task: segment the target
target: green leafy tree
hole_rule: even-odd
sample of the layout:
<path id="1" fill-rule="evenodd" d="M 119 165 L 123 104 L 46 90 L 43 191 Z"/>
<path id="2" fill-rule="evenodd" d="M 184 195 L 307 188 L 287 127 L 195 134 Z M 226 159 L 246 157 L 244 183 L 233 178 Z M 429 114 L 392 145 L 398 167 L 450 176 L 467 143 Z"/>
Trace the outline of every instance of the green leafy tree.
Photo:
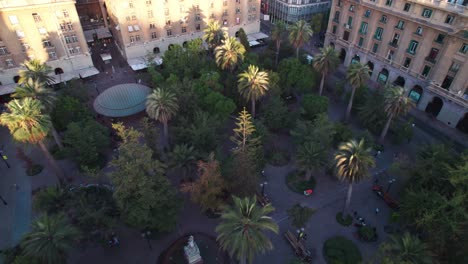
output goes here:
<path id="1" fill-rule="evenodd" d="M 221 175 L 221 169 L 218 161 L 214 159 L 213 153 L 211 153 L 207 161 L 198 161 L 198 170 L 199 178 L 193 182 L 183 184 L 181 190 L 184 192 L 189 192 L 191 195 L 191 200 L 200 205 L 203 211 L 210 211 L 215 212 L 219 210 L 223 204 L 223 197 L 225 190 L 225 182 Z"/>
<path id="2" fill-rule="evenodd" d="M 264 233 L 264 231 L 271 231 L 278 234 L 279 228 L 272 218 L 267 215 L 275 209 L 269 204 L 264 207 L 260 207 L 256 205 L 256 199 L 247 197 L 242 199 L 234 196 L 233 199 L 234 205 L 225 209 L 221 217 L 222 221 L 216 228 L 218 235 L 217 240 L 223 249 L 228 251 L 231 256 L 235 256 L 241 263 L 253 263 L 254 256 L 259 253 L 264 253 L 269 250 L 273 250 L 273 245 L 269 239 Z"/>
<path id="3" fill-rule="evenodd" d="M 309 41 L 313 34 L 313 31 L 311 27 L 307 22 L 303 20 L 300 20 L 296 22 L 296 23 L 289 26 L 289 40 L 296 49 L 296 57 L 298 60 L 299 56 L 299 50 L 303 45 L 305 43 Z"/>
<path id="4" fill-rule="evenodd" d="M 277 130 L 288 127 L 290 123 L 288 117 L 288 109 L 281 97 L 277 96 L 271 96 L 265 104 L 263 104 L 261 108 L 262 110 L 262 115 L 261 119 L 268 128 L 272 130 Z"/>
<path id="5" fill-rule="evenodd" d="M 56 173 L 59 182 L 62 182 L 62 171 L 58 166 L 44 143 L 45 138 L 50 130 L 51 126 L 50 116 L 41 113 L 43 106 L 40 101 L 28 97 L 20 100 L 15 99 L 6 104 L 8 111 L 1 114 L 0 117 L 0 124 L 6 126 L 9 130 L 14 140 L 22 143 L 37 144 L 40 148 Z"/>
<path id="6" fill-rule="evenodd" d="M 365 98 L 364 102 L 357 107 L 357 113 L 358 119 L 362 126 L 366 128 L 375 133 L 382 130 L 385 121 L 386 115 L 384 108 L 382 107 L 385 103 L 385 98 L 383 94 L 379 91 L 371 91 L 365 94 Z M 356 101 L 355 105 L 359 102 Z M 356 100 L 358 98 L 356 95 Z"/>
<path id="7" fill-rule="evenodd" d="M 324 149 L 323 146 L 318 143 L 314 142 L 305 142 L 299 146 L 297 153 L 297 164 L 301 170 L 305 171 L 306 180 L 309 181 L 312 176 L 312 172 L 317 170 L 326 165 L 328 156 L 328 152 L 327 149 Z"/>
<path id="8" fill-rule="evenodd" d="M 324 13 L 315 13 L 312 18 L 311 21 L 311 25 L 313 32 L 320 32 L 322 29 L 322 23 L 324 19 Z"/>
<path id="9" fill-rule="evenodd" d="M 159 231 L 170 231 L 175 228 L 177 216 L 181 205 L 181 200 L 177 195 L 175 190 L 164 175 L 165 171 L 165 166 L 160 161 L 152 159 L 152 150 L 144 144 L 140 144 L 141 133 L 132 128 L 126 128 L 121 124 L 113 124 L 113 128 L 117 130 L 117 134 L 121 137 L 123 141 L 119 148 L 119 156 L 111 161 L 111 167 L 115 169 L 110 174 L 110 178 L 115 188 L 114 197 L 121 212 L 121 216 L 126 223 L 132 226 L 143 229 L 148 228 Z"/>
<path id="10" fill-rule="evenodd" d="M 241 27 L 238 31 L 238 35 L 237 37 L 239 38 L 240 42 L 244 47 L 247 53 L 250 52 L 250 47 L 248 39 L 246 34 L 243 28 Z"/>
<path id="11" fill-rule="evenodd" d="M 87 119 L 92 117 L 91 114 L 87 108 L 83 107 L 83 105 L 78 99 L 68 96 L 60 96 L 57 101 L 55 107 L 51 113 L 51 118 L 55 128 L 60 131 L 65 130 L 69 123 L 83 121 L 81 120 Z"/>
<path id="12" fill-rule="evenodd" d="M 108 129 L 99 123 L 91 119 L 87 119 L 79 122 L 74 122 L 69 124 L 64 135 L 64 142 L 71 150 L 73 159 L 81 166 L 85 166 L 89 168 L 100 167 L 100 161 L 104 158 L 103 155 L 110 143 L 109 133 Z"/>
<path id="13" fill-rule="evenodd" d="M 225 40 L 225 33 L 223 29 L 221 27 L 218 21 L 214 20 L 208 22 L 206 28 L 202 31 L 204 31 L 203 40 L 207 42 L 211 49 L 213 49 L 218 46 L 222 44 L 223 40 Z"/>
<path id="14" fill-rule="evenodd" d="M 316 116 L 323 113 L 327 113 L 328 109 L 328 98 L 324 96 L 319 96 L 310 94 L 303 96 L 302 105 L 302 111 L 305 117 L 310 120 L 315 120 Z"/>
<path id="15" fill-rule="evenodd" d="M 322 48 L 320 49 L 320 53 L 316 55 L 313 61 L 313 66 L 316 71 L 322 74 L 321 82 L 320 84 L 319 95 L 322 95 L 325 78 L 328 74 L 333 72 L 337 67 L 339 63 L 338 55 L 337 54 L 333 47 L 329 46 L 330 47 Z"/>
<path id="16" fill-rule="evenodd" d="M 275 63 L 275 67 L 279 66 L 278 65 L 279 56 L 281 44 L 284 39 L 287 32 L 287 27 L 285 23 L 281 21 L 277 21 L 279 22 L 275 22 L 271 33 L 271 37 L 274 42 L 275 42 L 276 50 Z"/>
<path id="17" fill-rule="evenodd" d="M 67 192 L 63 188 L 56 186 L 51 186 L 40 190 L 39 192 L 34 195 L 33 208 L 39 212 L 51 215 L 56 214 L 60 212 L 64 209 L 66 201 L 69 199 Z"/>
<path id="18" fill-rule="evenodd" d="M 215 60 L 218 66 L 223 70 L 228 70 L 232 72 L 236 67 L 236 66 L 240 64 L 244 58 L 244 55 L 246 51 L 244 46 L 238 41 L 233 37 L 228 37 L 222 41 L 222 45 L 216 47 L 214 51 L 215 53 Z"/>
<path id="19" fill-rule="evenodd" d="M 193 166 L 195 162 L 196 158 L 194 147 L 186 144 L 179 144 L 181 145 L 176 145 L 173 150 L 169 155 L 171 161 L 171 165 L 174 167 L 182 170 L 182 174 L 184 178 L 186 177 L 188 173 L 190 173 Z"/>
<path id="20" fill-rule="evenodd" d="M 303 65 L 298 59 L 294 58 L 289 58 L 281 61 L 278 66 L 278 72 L 280 81 L 279 84 L 287 95 L 292 92 L 298 90 L 305 93 L 309 92 L 315 86 L 316 80 L 315 73 L 312 68 L 307 65 Z"/>
<path id="21" fill-rule="evenodd" d="M 157 159 L 159 140 L 159 130 L 153 122 L 152 120 L 147 117 L 145 117 L 141 119 L 140 124 L 141 131 L 143 135 L 145 143 L 153 152 L 153 157 Z"/>
<path id="22" fill-rule="evenodd" d="M 287 211 L 289 217 L 292 218 L 292 225 L 298 228 L 304 227 L 307 223 L 308 221 L 315 211 L 314 209 L 304 206 L 298 203 L 291 208 Z"/>
<path id="23" fill-rule="evenodd" d="M 146 105 L 146 111 L 151 119 L 157 120 L 163 124 L 163 132 L 167 143 L 168 141 L 168 123 L 178 111 L 179 107 L 176 96 L 175 94 L 167 89 L 156 88 L 147 98 Z"/>
<path id="24" fill-rule="evenodd" d="M 385 89 L 385 101 L 384 108 L 388 118 L 386 122 L 378 141 L 382 144 L 385 137 L 390 126 L 391 121 L 396 118 L 409 112 L 409 111 L 414 105 L 413 101 L 407 96 L 405 91 L 403 87 L 397 86 L 387 86 Z"/>
<path id="25" fill-rule="evenodd" d="M 383 255 L 383 263 L 388 264 L 394 264 L 398 263 L 407 264 L 429 264 L 433 263 L 432 254 L 428 247 L 428 245 L 423 242 L 417 237 L 406 232 L 402 235 L 394 235 L 390 236 L 390 241 L 384 243 L 380 246 L 380 250 Z"/>
<path id="26" fill-rule="evenodd" d="M 295 143 L 299 145 L 305 142 L 314 142 L 326 149 L 330 147 L 334 137 L 335 133 L 335 128 L 333 123 L 328 119 L 328 115 L 325 113 L 324 113 L 317 115 L 313 122 L 310 121 L 298 120 L 294 129 L 290 131 Z"/>
<path id="27" fill-rule="evenodd" d="M 354 63 L 349 66 L 347 70 L 346 77 L 346 78 L 352 89 L 351 94 L 347 108 L 345 117 L 345 121 L 348 122 L 350 116 L 354 98 L 357 89 L 365 84 L 369 79 L 370 78 L 369 73 L 369 66 L 358 63 Z"/>
<path id="28" fill-rule="evenodd" d="M 51 76 L 48 75 L 52 73 L 52 68 L 46 64 L 45 63 L 41 63 L 41 61 L 36 59 L 26 61 L 22 66 L 26 68 L 27 69 L 20 70 L 19 73 L 20 78 L 19 81 L 20 84 L 24 84 L 26 83 L 31 79 L 40 83 L 52 84 L 54 80 Z"/>
<path id="29" fill-rule="evenodd" d="M 351 199 L 352 189 L 352 184 L 360 181 L 368 177 L 369 177 L 369 169 L 375 166 L 375 161 L 373 157 L 370 153 L 370 149 L 365 146 L 365 142 L 361 139 L 360 141 L 353 140 L 340 144 L 337 151 L 334 156 L 336 173 L 337 177 L 342 181 L 348 182 L 349 184 L 343 215 L 347 213 Z"/>
<path id="30" fill-rule="evenodd" d="M 51 215 L 53 216 L 44 215 L 35 220 L 32 225 L 31 231 L 24 236 L 20 243 L 23 253 L 27 256 L 38 258 L 42 263 L 57 264 L 66 263 L 67 254 L 72 248 L 74 240 L 78 239 L 80 234 L 78 230 L 67 223 L 66 218 L 61 214 Z"/>
<path id="31" fill-rule="evenodd" d="M 255 102 L 265 95 L 268 90 L 269 84 L 268 73 L 264 71 L 260 71 L 258 67 L 254 65 L 249 65 L 248 69 L 238 75 L 239 80 L 238 81 L 238 88 L 241 95 L 247 100 L 251 101 L 252 115 L 255 119 Z"/>

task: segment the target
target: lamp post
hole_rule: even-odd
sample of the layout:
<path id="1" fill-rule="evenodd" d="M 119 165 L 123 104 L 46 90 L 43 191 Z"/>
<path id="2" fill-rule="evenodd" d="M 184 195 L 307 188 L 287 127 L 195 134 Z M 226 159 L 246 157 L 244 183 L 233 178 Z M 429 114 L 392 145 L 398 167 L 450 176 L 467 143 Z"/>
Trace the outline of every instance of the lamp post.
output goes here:
<path id="1" fill-rule="evenodd" d="M 262 188 L 262 196 L 265 196 L 265 186 L 269 183 L 265 181 L 266 182 L 261 183 L 260 185 Z"/>
<path id="2" fill-rule="evenodd" d="M 148 245 L 149 249 L 152 249 L 152 246 L 150 240 L 151 231 L 147 230 L 148 231 L 143 231 L 141 232 L 141 236 L 147 240 Z"/>
<path id="3" fill-rule="evenodd" d="M 9 168 L 11 168 L 8 162 L 7 161 L 7 156 L 5 155 L 4 154 L 2 149 L 0 149 L 0 156 L 1 158 L 7 166 Z M 2 147 L 3 149 L 3 146 Z"/>
<path id="4" fill-rule="evenodd" d="M 388 182 L 388 186 L 386 192 L 387 194 L 389 192 L 390 188 L 392 185 L 392 184 L 397 180 L 393 178 L 394 179 L 390 179 Z"/>
<path id="5" fill-rule="evenodd" d="M 0 199 L 6 207 L 7 204 L 8 206 L 8 204 L 0 194 Z"/>

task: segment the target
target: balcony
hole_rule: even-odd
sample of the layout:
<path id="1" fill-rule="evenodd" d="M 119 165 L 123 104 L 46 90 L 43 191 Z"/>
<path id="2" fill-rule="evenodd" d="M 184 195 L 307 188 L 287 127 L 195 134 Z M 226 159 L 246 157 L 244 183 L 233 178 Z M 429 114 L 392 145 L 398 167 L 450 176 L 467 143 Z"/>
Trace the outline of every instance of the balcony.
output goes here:
<path id="1" fill-rule="evenodd" d="M 392 41 L 390 42 L 389 43 L 389 44 L 391 47 L 398 48 L 398 42 L 396 41 Z"/>
<path id="2" fill-rule="evenodd" d="M 339 19 L 335 18 L 334 17 L 333 22 L 338 23 L 339 23 Z"/>
<path id="3" fill-rule="evenodd" d="M 352 29 L 352 26 L 350 24 L 346 24 L 345 22 L 344 27 L 347 29 Z"/>
<path id="4" fill-rule="evenodd" d="M 433 64 L 437 63 L 436 62 L 436 58 L 434 57 L 428 56 L 424 59 L 427 61 Z"/>

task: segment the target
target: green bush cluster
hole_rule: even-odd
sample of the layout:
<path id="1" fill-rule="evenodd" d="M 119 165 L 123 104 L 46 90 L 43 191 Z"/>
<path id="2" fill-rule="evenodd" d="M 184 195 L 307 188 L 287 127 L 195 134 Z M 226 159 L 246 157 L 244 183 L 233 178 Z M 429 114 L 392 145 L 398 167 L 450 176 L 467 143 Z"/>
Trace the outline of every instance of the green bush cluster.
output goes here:
<path id="1" fill-rule="evenodd" d="M 353 219 L 351 215 L 347 214 L 345 215 L 347 216 L 343 217 L 343 213 L 342 212 L 338 212 L 336 215 L 336 220 L 340 225 L 345 226 L 349 226 L 353 223 Z"/>
<path id="2" fill-rule="evenodd" d="M 325 259 L 328 264 L 358 264 L 362 262 L 362 257 L 360 252 L 357 246 L 350 240 L 341 236 L 337 236 L 329 239 L 324 243 L 323 250 L 323 254 Z"/>

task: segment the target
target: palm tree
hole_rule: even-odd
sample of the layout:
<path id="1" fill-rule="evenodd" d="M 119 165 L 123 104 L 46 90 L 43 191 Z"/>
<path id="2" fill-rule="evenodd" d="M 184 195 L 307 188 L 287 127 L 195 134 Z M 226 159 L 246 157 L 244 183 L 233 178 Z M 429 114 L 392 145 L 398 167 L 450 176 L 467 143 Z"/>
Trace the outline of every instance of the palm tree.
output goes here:
<path id="1" fill-rule="evenodd" d="M 62 172 L 49 152 L 43 141 L 51 128 L 50 116 L 42 113 L 43 106 L 40 101 L 28 97 L 20 100 L 16 99 L 11 101 L 6 105 L 8 110 L 8 111 L 0 115 L 0 124 L 8 127 L 14 139 L 20 142 L 34 144 L 38 144 L 40 148 L 51 165 L 56 172 L 59 182 L 62 183 Z"/>
<path id="2" fill-rule="evenodd" d="M 287 27 L 285 23 L 281 21 L 279 21 L 275 23 L 271 33 L 271 37 L 272 39 L 275 43 L 276 47 L 276 51 L 275 66 L 277 66 L 278 65 L 279 55 L 281 43 L 285 36 L 284 36 L 287 31 Z"/>
<path id="3" fill-rule="evenodd" d="M 289 27 L 289 39 L 290 41 L 296 49 L 296 55 L 298 59 L 299 57 L 299 50 L 302 46 L 305 43 L 309 41 L 313 34 L 313 31 L 311 27 L 307 22 L 303 20 L 299 20 L 294 24 Z"/>
<path id="4" fill-rule="evenodd" d="M 255 197 L 251 198 L 247 197 L 243 199 L 233 196 L 234 205 L 226 208 L 221 216 L 222 222 L 215 228 L 218 234 L 217 239 L 223 249 L 228 251 L 231 256 L 235 256 L 241 263 L 252 263 L 255 255 L 260 252 L 262 253 L 273 249 L 273 245 L 263 231 L 268 230 L 278 233 L 278 226 L 268 214 L 275 210 L 270 204 L 263 207 L 256 206 L 257 201 Z"/>
<path id="5" fill-rule="evenodd" d="M 22 238 L 20 245 L 25 255 L 39 259 L 41 263 L 56 264 L 66 263 L 67 253 L 72 247 L 73 241 L 77 239 L 79 235 L 79 231 L 75 228 L 67 223 L 67 222 L 63 214 L 58 214 L 50 216 L 45 215 L 35 220 L 32 225 L 32 230 Z"/>
<path id="6" fill-rule="evenodd" d="M 176 95 L 172 92 L 166 89 L 157 88 L 147 97 L 146 106 L 146 111 L 151 118 L 157 120 L 163 124 L 163 128 L 164 136 L 167 143 L 168 137 L 168 121 L 178 112 L 178 107 Z"/>
<path id="7" fill-rule="evenodd" d="M 215 47 L 215 59 L 217 64 L 220 68 L 224 70 L 228 69 L 232 72 L 236 66 L 238 64 L 244 59 L 245 47 L 238 41 L 233 37 L 228 37 L 222 41 L 222 45 Z"/>
<path id="8" fill-rule="evenodd" d="M 390 241 L 382 244 L 381 249 L 388 258 L 392 259 L 394 263 L 400 263 L 423 264 L 429 264 L 433 263 L 432 259 L 433 253 L 429 250 L 428 246 L 417 237 L 407 232 L 400 236 L 392 235 L 390 237 Z"/>
<path id="9" fill-rule="evenodd" d="M 52 73 L 52 68 L 46 64 L 42 63 L 38 60 L 37 59 L 33 59 L 24 63 L 23 66 L 27 69 L 23 70 L 20 70 L 19 73 L 20 78 L 18 83 L 22 84 L 27 83 L 29 79 L 43 83 L 49 84 L 53 83 L 54 79 L 48 74 Z"/>
<path id="10" fill-rule="evenodd" d="M 317 55 L 316 56 L 313 61 L 313 66 L 318 72 L 322 73 L 322 77 L 320 85 L 319 95 L 322 95 L 325 77 L 326 75 L 335 70 L 339 63 L 339 61 L 338 56 L 333 47 L 329 46 L 329 47 L 320 49 L 321 52 Z"/>
<path id="11" fill-rule="evenodd" d="M 24 98 L 28 97 L 39 100 L 44 106 L 45 113 L 50 114 L 55 105 L 56 98 L 56 93 L 51 89 L 47 87 L 42 83 L 36 80 L 30 79 L 27 82 L 20 86 L 16 87 L 15 93 L 13 95 L 14 98 Z M 64 149 L 58 133 L 52 124 L 51 129 L 52 134 L 57 145 L 60 149 Z"/>
<path id="12" fill-rule="evenodd" d="M 303 144 L 298 148 L 297 157 L 297 164 L 300 169 L 306 172 L 306 179 L 308 182 L 311 178 L 313 171 L 318 169 L 325 165 L 327 161 L 327 153 L 325 149 L 318 144 L 314 142 L 307 142 Z"/>
<path id="13" fill-rule="evenodd" d="M 343 212 L 343 216 L 348 210 L 352 192 L 352 184 L 356 183 L 369 176 L 369 168 L 375 166 L 375 161 L 373 157 L 370 153 L 370 149 L 365 146 L 365 142 L 362 138 L 359 142 L 352 140 L 340 144 L 337 151 L 334 156 L 336 173 L 337 177 L 342 181 L 347 181 L 349 185 L 345 206 Z"/>
<path id="14" fill-rule="evenodd" d="M 172 165 L 172 166 L 177 168 L 182 169 L 183 177 L 185 178 L 187 173 L 191 171 L 190 170 L 196 160 L 194 147 L 193 146 L 189 146 L 185 144 L 180 144 L 182 145 L 176 145 L 173 150 L 170 154 L 170 158 Z"/>
<path id="15" fill-rule="evenodd" d="M 412 100 L 407 96 L 406 97 L 404 88 L 397 86 L 388 85 L 385 90 L 385 103 L 384 108 L 386 113 L 388 117 L 387 121 L 380 135 L 379 142 L 382 143 L 388 131 L 391 122 L 393 118 L 397 118 L 401 115 L 405 115 L 414 105 Z"/>
<path id="16" fill-rule="evenodd" d="M 208 44 L 212 49 L 220 45 L 225 38 L 225 32 L 221 27 L 218 21 L 213 20 L 208 22 L 206 27 L 204 30 L 203 40 L 208 43 Z"/>
<path id="17" fill-rule="evenodd" d="M 349 119 L 350 115 L 356 90 L 358 88 L 364 85 L 369 79 L 370 78 L 369 73 L 369 66 L 358 63 L 354 63 L 356 64 L 351 64 L 347 70 L 346 77 L 347 81 L 348 81 L 352 88 L 351 97 L 350 97 L 346 112 L 345 119 L 346 123 Z"/>
<path id="18" fill-rule="evenodd" d="M 240 94 L 247 100 L 251 100 L 252 112 L 252 116 L 255 117 L 255 103 L 260 97 L 264 96 L 267 91 L 268 91 L 269 83 L 268 73 L 265 71 L 259 71 L 258 67 L 254 65 L 249 65 L 247 70 L 239 74 L 238 87 Z"/>

